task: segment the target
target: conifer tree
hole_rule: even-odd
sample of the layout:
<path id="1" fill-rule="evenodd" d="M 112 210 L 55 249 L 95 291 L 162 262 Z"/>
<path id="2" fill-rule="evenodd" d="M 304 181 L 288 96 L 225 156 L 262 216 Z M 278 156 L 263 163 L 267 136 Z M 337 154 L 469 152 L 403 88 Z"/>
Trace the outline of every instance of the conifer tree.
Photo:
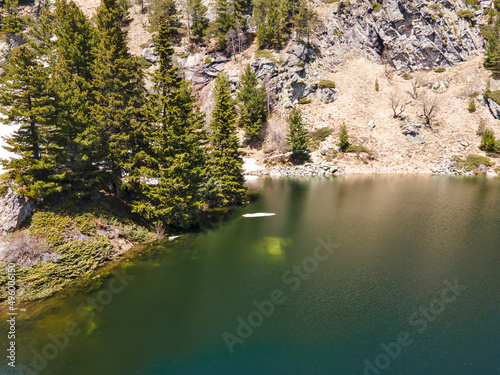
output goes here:
<path id="1" fill-rule="evenodd" d="M 496 17 L 495 23 L 491 32 L 486 37 L 488 44 L 486 48 L 486 57 L 484 63 L 484 67 L 488 69 L 492 70 L 495 75 L 500 75 L 500 17 Z"/>
<path id="2" fill-rule="evenodd" d="M 91 110 L 91 120 L 99 133 L 103 147 L 98 161 L 102 172 L 99 177 L 102 187 L 115 193 L 120 192 L 122 177 L 128 173 L 130 168 L 130 153 L 140 141 L 141 107 L 144 101 L 143 75 L 138 60 L 129 53 L 126 44 L 126 33 L 121 28 L 124 18 L 124 12 L 116 0 L 103 0 L 96 14 L 97 34 L 97 44 L 95 50 L 95 60 L 93 66 L 93 90 L 92 94 L 94 104 Z"/>
<path id="3" fill-rule="evenodd" d="M 38 61 L 36 53 L 28 45 L 23 45 L 11 52 L 1 83 L 2 87 L 0 94 L 0 105 L 10 109 L 1 112 L 9 117 L 1 122 L 17 121 L 22 126 L 11 136 L 6 139 L 7 145 L 6 149 L 14 153 L 20 157 L 3 162 L 4 167 L 9 170 L 11 177 L 21 186 L 20 193 L 25 196 L 32 198 L 40 198 L 63 189 L 59 181 L 65 177 L 54 173 L 55 162 L 47 153 L 47 139 L 52 128 L 53 115 L 54 111 L 47 87 L 48 75 L 47 69 Z"/>
<path id="4" fill-rule="evenodd" d="M 190 34 L 191 40 L 199 43 L 202 39 L 209 23 L 209 22 L 206 16 L 207 8 L 203 3 L 202 0 L 187 0 L 187 9 L 189 25 Z"/>
<path id="5" fill-rule="evenodd" d="M 195 99 L 186 81 L 181 78 L 180 68 L 174 66 L 172 60 L 174 52 L 169 39 L 168 25 L 160 23 L 159 33 L 155 43 L 155 48 L 159 58 L 159 65 L 152 78 L 154 86 L 144 109 L 147 125 L 143 130 L 146 142 L 136 155 L 135 165 L 129 181 L 137 185 L 138 197 L 133 204 L 133 210 L 152 220 L 159 220 L 172 227 L 188 227 L 196 224 L 204 203 L 199 191 L 205 172 L 205 158 L 200 142 L 200 130 L 203 125 L 203 117 L 197 108 Z"/>
<path id="6" fill-rule="evenodd" d="M 258 82 L 254 72 L 250 65 L 248 64 L 242 77 L 241 82 L 241 86 L 237 97 L 239 104 L 239 126 L 245 129 L 246 132 L 253 138 L 260 135 L 262 127 L 266 120 L 267 116 L 266 103 L 267 105 L 266 92 L 264 87 L 257 88 Z"/>
<path id="7" fill-rule="evenodd" d="M 210 179 L 208 186 L 208 191 L 210 202 L 213 206 L 221 207 L 228 206 L 232 206 L 246 203 L 247 201 L 242 168 L 243 163 L 238 148 L 238 142 L 236 134 L 234 106 L 230 97 L 230 86 L 227 77 L 220 73 L 215 82 L 215 107 L 212 113 L 212 119 L 210 125 L 210 143 L 211 147 L 209 156 L 208 171 Z"/>
<path id="8" fill-rule="evenodd" d="M 235 25 L 234 10 L 231 3 L 227 0 L 216 0 L 215 7 L 216 17 L 211 25 L 213 37 L 214 35 L 217 40 L 217 46 L 219 50 L 226 50 L 226 35 L 229 29 Z"/>
<path id="9" fill-rule="evenodd" d="M 288 13 L 286 5 L 286 0 L 256 0 L 255 5 L 254 16 L 257 26 L 256 35 L 259 48 L 272 47 L 281 48 L 285 42 L 288 35 L 287 25 Z"/>
<path id="10" fill-rule="evenodd" d="M 160 23 L 162 23 L 169 29 L 168 31 L 171 36 L 176 36 L 179 32 L 180 24 L 176 5 L 175 0 L 152 0 L 151 4 L 151 8 L 149 13 L 150 29 L 152 32 L 159 30 Z M 161 18 L 162 22 L 159 22 Z"/>
<path id="11" fill-rule="evenodd" d="M 300 109 L 294 107 L 291 111 L 288 117 L 288 121 L 290 126 L 288 140 L 292 150 L 292 159 L 299 161 L 306 160 L 309 158 L 308 142 L 307 137 L 307 133 Z"/>

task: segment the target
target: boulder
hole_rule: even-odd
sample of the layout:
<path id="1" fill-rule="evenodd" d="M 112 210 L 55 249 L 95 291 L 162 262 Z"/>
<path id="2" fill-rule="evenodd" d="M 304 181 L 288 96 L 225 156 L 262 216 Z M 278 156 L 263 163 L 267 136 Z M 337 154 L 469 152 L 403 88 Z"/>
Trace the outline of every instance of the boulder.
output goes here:
<path id="1" fill-rule="evenodd" d="M 35 205 L 34 201 L 26 199 L 18 195 L 9 187 L 6 194 L 2 197 L 0 197 L 0 235 L 5 235 L 19 228 L 22 223 L 31 213 Z"/>
<path id="2" fill-rule="evenodd" d="M 273 78 L 278 74 L 279 70 L 275 62 L 272 60 L 265 58 L 261 58 L 252 62 L 251 66 L 253 69 L 257 78 L 261 80 Z"/>
<path id="3" fill-rule="evenodd" d="M 500 119 L 500 104 L 499 104 L 494 100 L 486 96 L 483 96 L 483 102 L 485 106 L 487 106 L 488 109 L 495 119 Z"/>
<path id="4" fill-rule="evenodd" d="M 447 79 L 446 79 L 439 81 L 440 80 L 435 81 L 432 86 L 432 89 L 440 93 L 442 93 L 446 91 L 448 89 L 449 85 L 449 80 Z"/>
<path id="5" fill-rule="evenodd" d="M 317 99 L 324 103 L 329 103 L 333 102 L 338 99 L 339 95 L 339 91 L 335 88 L 321 88 L 316 90 Z"/>
<path id="6" fill-rule="evenodd" d="M 152 63 L 159 61 L 159 57 L 160 56 L 156 55 L 155 50 L 154 48 L 148 47 L 149 48 L 144 48 L 142 54 L 144 58 L 148 61 Z"/>

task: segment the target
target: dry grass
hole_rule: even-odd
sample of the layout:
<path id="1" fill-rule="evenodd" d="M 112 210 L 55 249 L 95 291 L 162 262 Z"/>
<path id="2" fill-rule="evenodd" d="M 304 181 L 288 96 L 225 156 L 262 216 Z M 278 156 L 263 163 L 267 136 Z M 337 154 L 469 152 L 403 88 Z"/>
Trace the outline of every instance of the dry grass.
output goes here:
<path id="1" fill-rule="evenodd" d="M 35 264 L 39 262 L 56 262 L 62 257 L 58 254 L 56 254 L 51 251 L 46 241 L 42 237 L 31 236 L 26 232 L 18 232 L 13 234 L 5 245 L 0 260 L 13 263 L 16 263 L 22 267 L 27 267 Z"/>

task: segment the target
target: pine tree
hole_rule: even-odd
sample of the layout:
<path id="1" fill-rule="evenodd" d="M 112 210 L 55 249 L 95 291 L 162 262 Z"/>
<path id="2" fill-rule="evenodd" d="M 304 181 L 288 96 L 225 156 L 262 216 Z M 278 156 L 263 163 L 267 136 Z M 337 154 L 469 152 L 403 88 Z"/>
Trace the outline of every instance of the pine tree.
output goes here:
<path id="1" fill-rule="evenodd" d="M 292 159 L 298 161 L 307 160 L 309 157 L 308 143 L 307 134 L 300 109 L 294 107 L 291 111 L 288 117 L 289 127 L 288 141 L 291 147 L 292 151 Z"/>
<path id="2" fill-rule="evenodd" d="M 40 198 L 62 190 L 60 182 L 65 176 L 54 173 L 55 162 L 47 153 L 48 138 L 52 128 L 54 111 L 47 87 L 48 75 L 47 69 L 39 62 L 37 54 L 28 45 L 23 45 L 11 52 L 1 83 L 2 87 L 0 94 L 0 105 L 6 106 L 9 110 L 2 110 L 3 114 L 9 117 L 2 122 L 16 121 L 21 124 L 20 128 L 11 136 L 6 139 L 7 145 L 6 149 L 14 153 L 20 157 L 3 162 L 4 167 L 9 170 L 10 175 L 21 187 L 19 192 L 23 195 L 32 198 Z"/>
<path id="3" fill-rule="evenodd" d="M 17 0 L 5 0 L 3 6 L 3 7 L 10 16 L 16 16 L 18 12 L 18 7 L 19 1 Z"/>
<path id="4" fill-rule="evenodd" d="M 266 103 L 267 105 L 266 91 L 264 87 L 257 88 L 258 82 L 254 72 L 250 65 L 248 64 L 242 77 L 241 82 L 241 86 L 237 97 L 239 104 L 239 126 L 243 128 L 253 139 L 261 134 L 261 129 L 267 118 Z"/>
<path id="5" fill-rule="evenodd" d="M 196 42 L 200 42 L 201 41 L 208 26 L 209 22 L 206 17 L 207 7 L 203 4 L 202 0 L 187 0 L 187 10 L 189 22 L 189 27 L 191 39 Z"/>
<path id="6" fill-rule="evenodd" d="M 486 57 L 484 63 L 484 67 L 493 71 L 494 74 L 496 75 L 500 74 L 500 17 L 497 17 L 493 28 L 492 32 L 487 36 L 488 44 L 486 48 Z"/>
<path id="7" fill-rule="evenodd" d="M 116 0 L 103 0 L 96 14 L 97 34 L 98 41 L 95 51 L 95 61 L 93 65 L 93 100 L 94 104 L 91 110 L 91 120 L 99 133 L 103 147 L 99 159 L 101 173 L 99 177 L 102 187 L 116 193 L 120 192 L 121 188 L 122 177 L 129 173 L 130 165 L 130 153 L 140 141 L 141 107 L 144 101 L 143 75 L 138 60 L 129 53 L 126 44 L 126 33 L 121 29 L 124 19 L 124 12 Z"/>
<path id="8" fill-rule="evenodd" d="M 240 155 L 236 133 L 234 109 L 234 105 L 230 97 L 230 87 L 228 79 L 223 74 L 219 74 L 215 83 L 215 107 L 212 113 L 212 119 L 210 125 L 210 141 L 211 147 L 209 156 L 208 171 L 210 179 L 208 185 L 208 192 L 211 205 L 218 207 L 232 206 L 246 203 L 247 201 L 242 168 L 243 162 Z"/>
<path id="9" fill-rule="evenodd" d="M 482 137 L 481 143 L 479 147 L 480 150 L 487 152 L 495 152 L 495 137 L 494 132 L 490 129 L 486 129 Z"/>
<path id="10" fill-rule="evenodd" d="M 153 32 L 159 30 L 160 24 L 160 19 L 162 19 L 162 23 L 169 29 L 168 31 L 170 35 L 175 36 L 179 34 L 179 29 L 181 25 L 179 21 L 177 8 L 176 7 L 175 0 L 152 0 L 151 4 L 151 8 L 149 12 L 150 30 Z"/>
<path id="11" fill-rule="evenodd" d="M 180 68 L 174 66 L 172 60 L 174 52 L 169 40 L 168 26 L 161 22 L 159 33 L 154 45 L 159 58 L 159 65 L 152 78 L 154 86 L 144 109 L 147 125 L 143 130 L 146 141 L 136 155 L 134 169 L 130 178 L 131 182 L 138 185 L 138 199 L 133 202 L 133 210 L 152 220 L 160 220 L 171 227 L 181 227 L 186 228 L 196 224 L 199 219 L 199 214 L 204 204 L 199 190 L 205 174 L 205 158 L 200 142 L 200 130 L 203 125 L 203 117 L 196 107 L 196 101 L 186 81 L 181 78 Z"/>
<path id="12" fill-rule="evenodd" d="M 343 124 L 340 129 L 339 137 L 339 141 L 338 145 L 341 151 L 345 152 L 349 146 L 350 145 L 349 140 L 347 128 L 345 124 Z"/>
<path id="13" fill-rule="evenodd" d="M 286 0 L 256 0 L 255 5 L 254 16 L 257 26 L 256 34 L 258 47 L 260 48 L 271 47 L 281 48 L 288 37 L 287 23 L 288 15 L 286 4 Z"/>
<path id="14" fill-rule="evenodd" d="M 231 3 L 227 0 L 216 0 L 215 7 L 216 19 L 211 23 L 212 32 L 213 36 L 217 39 L 217 46 L 219 50 L 225 50 L 227 46 L 226 43 L 226 35 L 230 28 L 232 28 L 235 24 L 234 10 Z"/>

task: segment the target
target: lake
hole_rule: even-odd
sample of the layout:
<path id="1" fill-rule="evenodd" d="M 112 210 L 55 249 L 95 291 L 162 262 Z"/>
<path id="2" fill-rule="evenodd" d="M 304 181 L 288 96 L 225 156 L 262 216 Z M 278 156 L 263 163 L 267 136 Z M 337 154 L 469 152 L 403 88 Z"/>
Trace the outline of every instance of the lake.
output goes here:
<path id="1" fill-rule="evenodd" d="M 236 211 L 217 228 L 152 248 L 119 267 L 103 281 L 100 289 L 57 297 L 29 306 L 24 320 L 18 322 L 16 336 L 17 370 L 13 371 L 2 360 L 1 374 L 35 373 L 55 375 L 210 374 L 370 374 L 457 375 L 500 374 L 500 179 L 422 176 L 349 176 L 340 178 L 284 179 L 259 179 L 250 183 L 250 190 L 259 197 L 249 205 Z M 274 216 L 244 218 L 243 213 L 274 212 Z M 20 371 L 20 365 L 29 366 L 37 371 Z M 2 336 L 4 354 L 9 347 Z"/>

